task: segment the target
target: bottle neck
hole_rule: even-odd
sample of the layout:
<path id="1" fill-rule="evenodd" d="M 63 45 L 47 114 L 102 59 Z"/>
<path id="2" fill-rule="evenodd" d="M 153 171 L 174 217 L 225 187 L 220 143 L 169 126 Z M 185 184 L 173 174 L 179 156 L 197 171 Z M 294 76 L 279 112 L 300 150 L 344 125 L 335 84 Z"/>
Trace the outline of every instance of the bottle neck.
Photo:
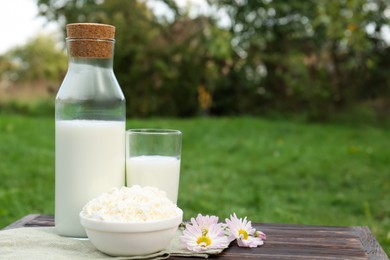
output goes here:
<path id="1" fill-rule="evenodd" d="M 68 53 L 68 59 L 69 67 L 82 64 L 95 66 L 108 69 L 112 69 L 113 65 L 114 40 L 98 39 L 79 39 L 68 38 L 66 41 Z"/>
<path id="2" fill-rule="evenodd" d="M 101 68 L 113 70 L 113 59 L 111 58 L 105 58 L 107 59 L 101 58 L 91 58 L 75 57 L 69 56 L 68 61 L 69 68 L 72 68 L 80 65 L 84 65 L 95 66 Z"/>

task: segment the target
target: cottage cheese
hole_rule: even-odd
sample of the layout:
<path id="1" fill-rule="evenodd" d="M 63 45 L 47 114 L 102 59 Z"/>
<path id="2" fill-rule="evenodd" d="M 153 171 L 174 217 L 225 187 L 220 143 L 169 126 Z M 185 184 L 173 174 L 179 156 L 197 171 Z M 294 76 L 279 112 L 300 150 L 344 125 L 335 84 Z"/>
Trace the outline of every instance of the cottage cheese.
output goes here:
<path id="1" fill-rule="evenodd" d="M 166 196 L 166 193 L 154 187 L 141 187 L 136 185 L 129 187 L 114 188 L 87 203 L 83 208 L 81 214 L 85 217 L 91 219 L 113 222 L 144 222 L 156 220 L 161 220 L 171 218 L 180 215 L 177 206 L 170 201 Z"/>

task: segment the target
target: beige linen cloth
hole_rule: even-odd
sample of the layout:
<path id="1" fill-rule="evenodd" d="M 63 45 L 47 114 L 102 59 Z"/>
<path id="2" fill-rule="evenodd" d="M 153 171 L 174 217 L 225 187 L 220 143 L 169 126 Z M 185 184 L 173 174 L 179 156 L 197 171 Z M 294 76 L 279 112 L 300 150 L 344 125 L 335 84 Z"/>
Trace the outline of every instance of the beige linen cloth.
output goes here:
<path id="1" fill-rule="evenodd" d="M 179 229 L 169 248 L 163 252 L 158 252 L 147 256 L 123 257 L 115 257 L 109 256 L 99 251 L 93 246 L 89 240 L 83 240 L 61 237 L 55 233 L 54 227 L 31 227 L 27 228 L 19 228 L 0 231 L 0 259 L 24 260 L 25 259 L 52 259 L 61 260 L 70 259 L 75 260 L 94 259 L 98 260 L 103 259 L 165 259 L 171 256 L 186 256 L 207 258 L 209 255 L 222 253 L 222 250 L 211 250 L 200 253 L 195 253 L 186 249 L 180 242 L 180 237 L 183 232 Z"/>

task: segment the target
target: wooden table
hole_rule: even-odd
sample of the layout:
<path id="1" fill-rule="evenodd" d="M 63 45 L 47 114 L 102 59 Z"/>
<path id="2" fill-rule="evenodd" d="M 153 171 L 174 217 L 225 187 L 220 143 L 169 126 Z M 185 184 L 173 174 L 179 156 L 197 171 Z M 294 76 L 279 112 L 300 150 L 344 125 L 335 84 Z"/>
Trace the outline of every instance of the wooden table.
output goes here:
<path id="1" fill-rule="evenodd" d="M 252 225 L 257 229 L 266 233 L 267 239 L 263 246 L 256 248 L 241 248 L 234 244 L 217 257 L 212 258 L 235 259 L 389 259 L 386 254 L 368 228 L 359 226 L 347 227 L 319 226 L 258 223 Z M 20 227 L 49 226 L 54 226 L 54 220 L 53 216 L 34 214 L 25 217 L 4 228 L 7 229 L 16 228 Z M 183 258 L 173 257 L 170 259 L 192 259 L 190 258 Z"/>

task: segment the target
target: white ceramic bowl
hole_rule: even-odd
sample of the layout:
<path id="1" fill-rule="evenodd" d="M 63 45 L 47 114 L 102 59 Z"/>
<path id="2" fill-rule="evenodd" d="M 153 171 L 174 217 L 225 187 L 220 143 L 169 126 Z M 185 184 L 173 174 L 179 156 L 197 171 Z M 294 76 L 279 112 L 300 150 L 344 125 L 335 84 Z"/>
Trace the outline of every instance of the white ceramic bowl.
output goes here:
<path id="1" fill-rule="evenodd" d="M 145 255 L 157 252 L 166 249 L 175 235 L 179 225 L 182 221 L 183 217 L 183 211 L 179 208 L 177 208 L 179 215 L 169 219 L 144 222 L 131 222 L 127 223 L 121 222 L 109 222 L 89 219 L 80 214 L 80 221 L 86 232 L 92 244 L 99 250 L 109 255 L 116 256 L 124 256 Z"/>

